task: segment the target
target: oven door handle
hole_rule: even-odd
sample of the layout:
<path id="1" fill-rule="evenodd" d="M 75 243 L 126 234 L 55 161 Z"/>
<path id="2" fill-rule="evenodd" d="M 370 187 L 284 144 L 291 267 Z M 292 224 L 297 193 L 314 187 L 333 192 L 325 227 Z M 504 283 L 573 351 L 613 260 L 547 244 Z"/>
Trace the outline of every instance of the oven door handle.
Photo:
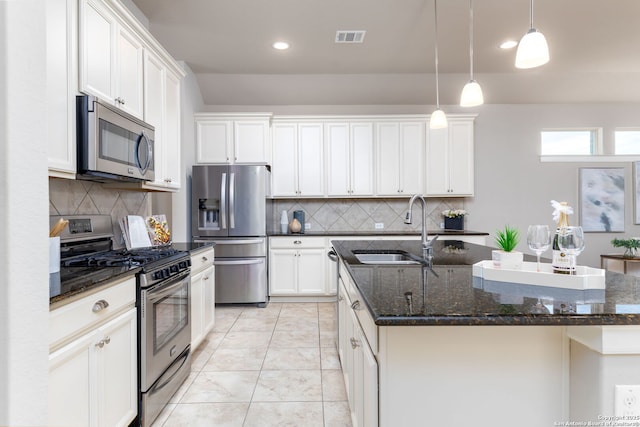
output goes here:
<path id="1" fill-rule="evenodd" d="M 214 261 L 214 265 L 241 265 L 260 264 L 264 263 L 264 259 L 263 258 L 259 258 L 257 259 L 250 259 L 232 260 L 228 260 L 224 261 L 220 260 Z"/>
<path id="2" fill-rule="evenodd" d="M 189 280 L 190 271 L 180 276 L 180 280 L 175 284 L 165 288 L 164 285 L 160 286 L 160 289 L 156 291 L 157 286 L 147 291 L 147 296 L 152 303 L 174 292 L 178 288 L 184 285 L 184 282 Z"/>

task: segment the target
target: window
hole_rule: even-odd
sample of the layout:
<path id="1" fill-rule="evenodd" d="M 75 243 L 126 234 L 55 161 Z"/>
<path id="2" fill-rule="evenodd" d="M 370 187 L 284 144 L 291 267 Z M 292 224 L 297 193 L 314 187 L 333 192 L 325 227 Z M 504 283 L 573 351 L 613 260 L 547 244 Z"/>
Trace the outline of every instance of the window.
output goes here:
<path id="1" fill-rule="evenodd" d="M 640 130 L 615 130 L 615 139 L 614 154 L 619 155 L 640 155 Z"/>
<path id="2" fill-rule="evenodd" d="M 580 155 L 594 155 L 601 154 L 601 129 L 596 128 L 594 129 L 573 129 L 545 130 L 541 131 L 541 155 L 545 156 Z"/>

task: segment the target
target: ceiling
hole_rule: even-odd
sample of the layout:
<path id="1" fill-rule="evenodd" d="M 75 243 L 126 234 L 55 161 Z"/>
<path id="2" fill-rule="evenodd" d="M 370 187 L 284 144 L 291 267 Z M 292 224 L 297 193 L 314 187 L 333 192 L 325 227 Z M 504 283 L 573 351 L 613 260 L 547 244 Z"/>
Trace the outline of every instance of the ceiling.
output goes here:
<path id="1" fill-rule="evenodd" d="M 131 0 L 149 20 L 149 30 L 176 59 L 185 61 L 196 74 L 206 105 L 435 105 L 434 0 Z M 534 2 L 533 25 L 547 37 L 551 59 L 549 63 L 536 69 L 520 70 L 514 67 L 515 49 L 503 50 L 497 46 L 506 39 L 519 40 L 529 27 L 529 0 L 474 0 L 474 73 L 484 92 L 487 104 L 536 103 L 623 103 L 640 101 L 640 0 L 539 0 Z M 438 39 L 441 105 L 458 104 L 461 89 L 469 78 L 469 0 L 439 0 L 438 5 Z M 336 30 L 367 30 L 363 44 L 335 44 Z M 285 51 L 277 51 L 270 46 L 277 40 L 289 41 L 291 48 Z"/>

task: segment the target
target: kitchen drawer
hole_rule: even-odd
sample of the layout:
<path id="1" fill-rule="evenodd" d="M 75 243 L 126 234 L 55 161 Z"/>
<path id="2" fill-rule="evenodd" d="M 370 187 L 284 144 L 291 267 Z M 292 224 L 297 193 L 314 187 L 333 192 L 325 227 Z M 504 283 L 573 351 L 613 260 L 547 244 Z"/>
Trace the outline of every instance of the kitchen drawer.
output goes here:
<path id="1" fill-rule="evenodd" d="M 323 237 L 314 237 L 294 236 L 288 237 L 270 237 L 269 244 L 270 249 L 279 248 L 295 249 L 318 248 L 325 248 L 326 244 L 326 239 Z"/>
<path id="2" fill-rule="evenodd" d="M 205 269 L 213 264 L 214 258 L 214 248 L 212 247 L 205 250 L 196 252 L 196 253 L 191 255 L 191 274 L 193 275 Z"/>
<path id="3" fill-rule="evenodd" d="M 377 334 L 378 330 L 360 293 L 349 277 L 347 277 L 343 282 L 347 292 L 351 307 L 354 311 L 371 349 L 374 354 L 377 354 Z"/>
<path id="4" fill-rule="evenodd" d="M 132 277 L 116 282 L 112 285 L 95 293 L 50 311 L 50 352 L 68 342 L 88 330 L 93 329 L 123 311 L 135 306 L 136 296 L 136 277 Z M 104 302 L 109 305 L 104 307 Z M 100 308 L 101 303 L 104 308 Z"/>

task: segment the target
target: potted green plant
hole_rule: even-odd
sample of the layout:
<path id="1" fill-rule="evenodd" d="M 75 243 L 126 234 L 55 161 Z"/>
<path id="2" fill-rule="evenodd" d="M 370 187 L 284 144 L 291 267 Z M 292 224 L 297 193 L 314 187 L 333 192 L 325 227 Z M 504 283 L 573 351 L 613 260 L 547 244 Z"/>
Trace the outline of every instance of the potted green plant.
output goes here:
<path id="1" fill-rule="evenodd" d="M 492 253 L 493 267 L 503 269 L 521 269 L 523 264 L 523 253 L 519 251 L 514 250 L 519 242 L 520 238 L 518 230 L 507 225 L 501 230 L 496 230 L 495 243 L 501 249 L 493 250 Z"/>
<path id="2" fill-rule="evenodd" d="M 442 212 L 444 219 L 444 229 L 455 230 L 464 230 L 464 216 L 468 214 L 465 210 L 461 209 L 447 209 Z"/>
<path id="3" fill-rule="evenodd" d="M 640 239 L 633 238 L 627 239 L 620 239 L 616 238 L 611 241 L 612 247 L 624 247 L 625 251 L 622 257 L 629 258 L 634 258 L 637 256 L 637 252 L 640 247 Z"/>

